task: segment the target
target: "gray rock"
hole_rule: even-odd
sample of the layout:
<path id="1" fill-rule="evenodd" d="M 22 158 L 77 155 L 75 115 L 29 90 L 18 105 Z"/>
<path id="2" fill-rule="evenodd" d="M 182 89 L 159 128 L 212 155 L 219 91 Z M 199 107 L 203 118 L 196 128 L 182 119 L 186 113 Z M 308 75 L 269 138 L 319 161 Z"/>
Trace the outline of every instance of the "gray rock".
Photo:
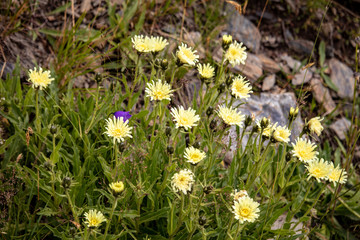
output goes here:
<path id="1" fill-rule="evenodd" d="M 314 43 L 312 41 L 301 39 L 296 39 L 288 42 L 288 44 L 289 48 L 293 50 L 298 53 L 309 55 L 311 54 L 313 47 Z"/>
<path id="2" fill-rule="evenodd" d="M 293 57 L 286 55 L 288 54 L 284 54 L 280 56 L 280 59 L 285 62 L 288 67 L 293 70 L 296 71 L 300 68 L 301 64 L 301 62 L 292 58 Z"/>
<path id="3" fill-rule="evenodd" d="M 338 93 L 339 97 L 344 98 L 353 98 L 355 80 L 354 78 L 353 71 L 346 65 L 338 60 L 334 58 L 333 58 L 329 60 L 329 67 L 331 71 L 331 80 L 338 89 L 337 93 Z"/>
<path id="4" fill-rule="evenodd" d="M 343 118 L 339 119 L 330 125 L 330 129 L 332 129 L 336 134 L 339 138 L 341 140 L 345 140 L 347 132 L 349 129 L 351 125 L 351 122 L 347 119 L 345 117 L 341 117 Z"/>
<path id="5" fill-rule="evenodd" d="M 288 124 L 288 113 L 291 107 L 296 107 L 296 99 L 293 93 L 274 94 L 268 93 L 261 93 L 260 96 L 253 95 L 248 99 L 246 104 L 243 105 L 238 108 L 244 114 L 249 115 L 254 114 L 257 121 L 263 117 L 269 117 L 273 123 L 278 122 L 278 125 L 284 126 Z M 292 132 L 290 139 L 293 141 L 298 137 L 302 130 L 303 124 L 299 113 L 297 118 L 294 122 Z M 235 152 L 237 147 L 236 138 L 237 138 L 236 131 L 236 127 L 231 127 L 229 131 L 229 135 L 224 138 L 225 143 L 228 144 L 231 137 L 232 146 L 231 144 L 230 151 Z M 242 147 L 245 147 L 248 139 L 248 135 L 245 135 L 242 143 Z M 235 101 L 233 105 L 235 107 L 239 105 L 241 101 Z"/>
<path id="6" fill-rule="evenodd" d="M 252 22 L 242 15 L 241 16 L 238 12 L 234 11 L 233 7 L 229 4 L 228 11 L 231 12 L 230 15 L 228 22 L 228 27 L 227 29 L 228 33 L 232 35 L 237 41 L 242 42 L 255 53 L 258 53 L 260 47 L 261 35 L 259 31 L 255 25 Z"/>
<path id="7" fill-rule="evenodd" d="M 335 109 L 336 105 L 331 96 L 330 93 L 329 89 L 323 86 L 322 81 L 318 78 L 314 78 L 310 81 L 310 85 L 313 92 L 313 94 L 316 100 L 319 104 L 323 104 L 324 107 L 327 112 L 331 112 Z"/>
<path id="8" fill-rule="evenodd" d="M 275 62 L 275 61 L 263 54 L 256 55 L 260 60 L 262 63 L 263 69 L 266 71 L 273 73 L 279 72 L 281 70 L 279 64 Z"/>
<path id="9" fill-rule="evenodd" d="M 275 74 L 272 74 L 264 78 L 262 86 L 262 90 L 265 91 L 267 91 L 271 89 L 275 84 Z"/>
<path id="10" fill-rule="evenodd" d="M 299 70 L 301 71 L 295 74 L 293 79 L 292 80 L 292 84 L 295 85 L 301 85 L 308 82 L 312 79 L 313 73 L 310 69 L 306 69 L 302 70 Z"/>
<path id="11" fill-rule="evenodd" d="M 248 53 L 247 58 L 245 62 L 245 65 L 238 65 L 233 68 L 235 69 L 233 70 L 242 72 L 247 78 L 253 81 L 255 81 L 260 77 L 263 75 L 262 64 L 261 60 L 255 55 L 250 53 Z"/>

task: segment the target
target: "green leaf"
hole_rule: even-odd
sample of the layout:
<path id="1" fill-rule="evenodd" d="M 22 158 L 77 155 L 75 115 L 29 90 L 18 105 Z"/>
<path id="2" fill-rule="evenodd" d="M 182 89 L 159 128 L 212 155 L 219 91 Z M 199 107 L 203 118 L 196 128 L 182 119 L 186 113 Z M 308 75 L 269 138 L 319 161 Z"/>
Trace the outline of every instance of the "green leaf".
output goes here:
<path id="1" fill-rule="evenodd" d="M 326 54 L 325 56 L 325 42 L 323 41 L 321 41 L 319 45 L 319 56 L 320 66 L 322 67 L 324 66 L 325 58 Z"/>
<path id="2" fill-rule="evenodd" d="M 337 86 L 331 81 L 330 77 L 325 74 L 322 71 L 320 74 L 321 76 L 324 80 L 327 86 L 331 88 L 332 89 L 337 92 L 338 90 Z"/>
<path id="3" fill-rule="evenodd" d="M 157 220 L 161 218 L 166 218 L 170 209 L 169 207 L 164 207 L 166 208 L 159 209 L 158 211 L 154 212 L 150 212 L 141 216 L 140 219 L 140 223 L 143 223 Z"/>

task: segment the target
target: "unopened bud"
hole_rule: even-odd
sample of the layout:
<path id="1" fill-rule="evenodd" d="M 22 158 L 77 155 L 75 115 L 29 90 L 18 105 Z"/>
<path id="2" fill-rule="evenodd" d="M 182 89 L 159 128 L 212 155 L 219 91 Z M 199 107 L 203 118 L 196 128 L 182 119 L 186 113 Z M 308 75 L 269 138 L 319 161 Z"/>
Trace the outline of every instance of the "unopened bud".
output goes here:
<path id="1" fill-rule="evenodd" d="M 63 185 L 64 189 L 68 189 L 71 185 L 71 178 L 69 177 L 64 177 L 62 183 L 62 187 Z"/>
<path id="2" fill-rule="evenodd" d="M 291 160 L 292 156 L 291 152 L 288 152 L 286 155 L 286 161 L 289 162 Z"/>
<path id="3" fill-rule="evenodd" d="M 171 136 L 171 131 L 172 129 L 168 126 L 167 125 L 165 132 L 166 136 L 169 137 Z"/>
<path id="4" fill-rule="evenodd" d="M 244 124 L 245 128 L 249 127 L 252 123 L 252 117 L 249 115 L 247 115 L 245 119 Z"/>
<path id="5" fill-rule="evenodd" d="M 222 46 L 224 50 L 227 50 L 232 42 L 232 36 L 230 35 L 224 35 L 222 39 Z"/>
<path id="6" fill-rule="evenodd" d="M 218 90 L 219 94 L 223 93 L 225 91 L 225 87 L 226 87 L 225 83 L 221 83 L 218 88 Z"/>
<path id="7" fill-rule="evenodd" d="M 161 68 L 161 59 L 157 59 L 159 58 L 155 59 L 154 64 L 154 68 L 157 70 Z"/>
<path id="8" fill-rule="evenodd" d="M 209 185 L 210 186 L 205 186 L 203 190 L 205 194 L 207 194 L 211 193 L 212 189 L 213 191 L 213 186 Z"/>
<path id="9" fill-rule="evenodd" d="M 161 62 L 161 68 L 164 72 L 168 67 L 168 60 L 167 59 L 163 59 Z"/>
<path id="10" fill-rule="evenodd" d="M 188 133 L 185 137 L 186 147 L 188 147 L 190 143 L 190 140 L 189 135 Z"/>
<path id="11" fill-rule="evenodd" d="M 53 123 L 50 127 L 50 133 L 54 135 L 57 134 L 58 130 L 58 126 L 54 124 Z"/>
<path id="12" fill-rule="evenodd" d="M 209 117 L 212 115 L 214 110 L 212 106 L 211 107 L 210 105 L 206 111 L 206 115 Z"/>
<path id="13" fill-rule="evenodd" d="M 226 79 L 226 83 L 227 87 L 230 87 L 231 83 L 232 85 L 233 80 L 231 76 L 228 76 Z"/>
<path id="14" fill-rule="evenodd" d="M 199 221 L 198 219 L 199 225 L 201 225 L 202 226 L 206 224 L 207 220 L 205 216 L 203 216 L 199 217 Z"/>
<path id="15" fill-rule="evenodd" d="M 210 123 L 210 128 L 211 130 L 215 130 L 215 129 L 217 125 L 217 122 L 214 118 Z"/>
<path id="16" fill-rule="evenodd" d="M 167 153 L 171 155 L 172 154 L 174 153 L 174 148 L 172 146 L 168 146 L 167 149 Z"/>
<path id="17" fill-rule="evenodd" d="M 193 145 L 193 147 L 199 149 L 200 147 L 200 141 L 196 141 Z"/>
<path id="18" fill-rule="evenodd" d="M 119 145 L 119 152 L 123 152 L 125 150 L 126 144 L 125 142 L 120 142 Z"/>
<path id="19" fill-rule="evenodd" d="M 52 163 L 50 161 L 46 161 L 46 163 L 45 161 L 43 165 L 44 167 L 47 171 L 51 171 L 52 169 Z"/>
<path id="20" fill-rule="evenodd" d="M 268 118 L 264 117 L 263 117 L 260 122 L 260 125 L 262 129 L 264 129 L 270 124 L 270 120 Z"/>
<path id="21" fill-rule="evenodd" d="M 102 75 L 100 73 L 96 73 L 95 78 L 95 82 L 96 80 L 97 84 L 100 84 L 102 80 Z"/>

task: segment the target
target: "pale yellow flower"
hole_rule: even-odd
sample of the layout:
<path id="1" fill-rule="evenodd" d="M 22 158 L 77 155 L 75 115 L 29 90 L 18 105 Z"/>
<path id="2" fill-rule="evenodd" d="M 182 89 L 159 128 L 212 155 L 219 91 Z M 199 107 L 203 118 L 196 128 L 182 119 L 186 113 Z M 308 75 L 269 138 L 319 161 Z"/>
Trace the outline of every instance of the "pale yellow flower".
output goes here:
<path id="1" fill-rule="evenodd" d="M 170 100 L 170 98 L 172 95 L 173 90 L 171 90 L 171 86 L 167 83 L 162 83 L 160 79 L 157 79 L 159 80 L 155 83 L 153 80 L 151 83 L 147 83 L 147 86 L 145 90 L 147 98 L 148 97 L 150 97 L 151 101 L 157 100 L 161 100 L 165 99 Z"/>
<path id="2" fill-rule="evenodd" d="M 336 167 L 335 168 L 333 163 L 331 163 L 329 169 L 330 167 L 330 171 L 327 177 L 328 177 L 328 180 L 334 184 L 335 186 L 338 181 L 340 185 L 346 183 L 347 179 L 347 172 L 343 169 L 342 169 L 338 166 Z"/>
<path id="3" fill-rule="evenodd" d="M 324 119 L 319 117 L 315 117 L 311 119 L 310 119 L 308 123 L 307 124 L 307 125 L 309 129 L 312 134 L 315 133 L 318 135 L 316 136 L 320 136 L 320 135 L 323 130 L 323 126 L 321 125 L 321 121 Z"/>
<path id="4" fill-rule="evenodd" d="M 315 159 L 315 160 L 308 162 L 308 166 L 307 164 L 306 167 L 309 173 L 308 172 L 309 176 L 308 179 L 312 178 L 310 177 L 315 177 L 318 182 L 320 182 L 320 180 L 327 180 L 330 173 L 332 169 L 331 170 L 331 165 L 323 159 L 317 160 L 319 159 Z"/>
<path id="5" fill-rule="evenodd" d="M 277 123 L 273 124 L 269 123 L 268 125 L 263 131 L 262 135 L 269 138 L 271 137 L 277 128 Z M 261 124 L 259 122 L 258 124 L 259 128 Z"/>
<path id="6" fill-rule="evenodd" d="M 286 126 L 280 127 L 282 126 L 277 126 L 273 134 L 274 139 L 279 142 L 284 142 L 286 143 L 290 141 L 290 138 L 291 132 Z"/>
<path id="7" fill-rule="evenodd" d="M 121 181 L 117 181 L 119 182 L 114 182 L 110 184 L 109 185 L 110 189 L 115 193 L 121 193 L 124 189 L 124 183 Z"/>
<path id="8" fill-rule="evenodd" d="M 44 87 L 45 89 L 53 80 L 54 82 L 54 78 L 51 77 L 50 72 L 49 70 L 44 71 L 40 66 L 38 70 L 37 71 L 36 66 L 33 70 L 29 70 L 28 75 L 29 73 L 29 77 L 28 81 L 32 83 L 32 87 L 35 88 L 39 88 L 41 91 Z"/>
<path id="9" fill-rule="evenodd" d="M 250 93 L 252 93 L 253 92 L 251 87 L 248 81 L 245 80 L 245 77 L 240 76 L 236 76 L 238 77 L 234 78 L 231 88 L 232 94 L 233 95 L 237 98 L 241 99 L 245 99 L 250 97 Z"/>
<path id="10" fill-rule="evenodd" d="M 289 113 L 289 114 L 293 116 L 298 114 L 299 110 L 299 108 L 297 107 L 295 108 L 291 107 Z"/>
<path id="11" fill-rule="evenodd" d="M 198 163 L 206 157 L 206 156 L 205 152 L 202 151 L 191 146 L 191 147 L 186 148 L 185 151 L 184 157 L 188 160 L 186 161 L 189 162 L 193 164 L 197 164 Z"/>
<path id="12" fill-rule="evenodd" d="M 187 46 L 186 44 L 182 43 L 178 48 L 176 55 L 180 62 L 184 64 L 187 64 L 193 66 L 198 62 L 199 55 L 195 54 L 197 52 L 196 50 L 192 50 L 192 48 Z"/>
<path id="13" fill-rule="evenodd" d="M 240 198 L 244 197 L 248 197 L 248 194 L 246 190 L 243 190 L 237 191 L 235 188 L 234 193 L 231 194 L 232 198 L 233 196 L 234 201 L 239 201 Z"/>
<path id="14" fill-rule="evenodd" d="M 131 40 L 133 44 L 133 48 L 137 51 L 143 53 L 150 52 L 151 50 L 151 42 L 149 37 L 145 37 L 142 35 L 135 35 Z"/>
<path id="15" fill-rule="evenodd" d="M 209 63 L 207 64 L 198 64 L 198 67 L 197 68 L 199 73 L 201 77 L 205 79 L 209 79 L 213 77 L 215 74 L 215 70 L 213 66 L 212 67 Z"/>
<path id="16" fill-rule="evenodd" d="M 232 41 L 232 36 L 230 35 L 223 35 L 222 40 L 224 45 L 225 44 L 230 44 Z"/>
<path id="17" fill-rule="evenodd" d="M 200 119 L 200 118 L 192 108 L 185 110 L 183 106 L 180 106 L 178 109 L 174 108 L 171 109 L 171 114 L 174 118 L 176 128 L 182 127 L 186 130 L 190 129 L 192 127 L 197 125 L 197 123 Z"/>
<path id="18" fill-rule="evenodd" d="M 259 214 L 258 214 L 260 211 L 258 207 L 259 207 L 259 203 L 255 202 L 253 199 L 248 196 L 244 196 L 240 198 L 239 197 L 238 201 L 234 201 L 233 210 L 234 215 L 235 213 L 235 217 L 241 224 L 246 221 L 250 222 L 254 222 L 259 216 Z"/>
<path id="19" fill-rule="evenodd" d="M 161 51 L 169 44 L 167 40 L 162 37 L 157 36 L 157 37 L 152 36 L 150 37 L 149 46 L 150 44 L 149 49 L 153 52 L 159 52 Z"/>
<path id="20" fill-rule="evenodd" d="M 237 112 L 236 109 L 235 109 L 230 106 L 231 107 L 227 107 L 224 105 L 220 106 L 219 105 L 219 110 L 217 111 L 220 118 L 222 118 L 225 123 L 229 125 L 237 125 L 240 127 L 244 126 L 243 125 L 243 121 L 245 120 L 245 116 L 241 114 L 241 111 Z"/>
<path id="21" fill-rule="evenodd" d="M 171 184 L 174 191 L 176 192 L 180 191 L 186 194 L 191 191 L 192 186 L 195 180 L 194 181 L 194 176 L 192 172 L 190 170 L 186 169 L 185 170 L 181 170 L 179 173 L 175 173 L 173 177 L 172 176 Z"/>
<path id="22" fill-rule="evenodd" d="M 225 58 L 233 67 L 236 65 L 245 64 L 245 61 L 247 57 L 246 48 L 247 47 L 243 47 L 243 44 L 235 41 L 232 43 L 231 43 L 228 49 L 225 54 Z"/>
<path id="23" fill-rule="evenodd" d="M 116 118 L 115 116 L 112 118 L 110 118 L 106 120 L 107 126 L 106 124 L 106 129 L 107 131 L 103 134 L 107 134 L 108 136 L 113 138 L 114 144 L 117 140 L 117 142 L 122 142 L 127 137 L 132 138 L 131 131 L 132 129 L 133 128 L 128 125 L 128 120 L 124 121 L 123 118 L 124 117 Z"/>
<path id="24" fill-rule="evenodd" d="M 319 152 L 315 151 L 316 145 L 309 140 L 298 138 L 295 143 L 296 144 L 292 143 L 292 145 L 294 149 L 292 150 L 293 156 L 297 157 L 300 161 L 307 163 L 317 158 L 318 153 Z"/>
<path id="25" fill-rule="evenodd" d="M 103 214 L 99 211 L 95 210 L 91 210 L 83 215 L 85 215 L 85 217 L 86 221 L 84 223 L 89 227 L 96 227 L 100 226 L 102 222 L 106 221 L 106 219 Z"/>

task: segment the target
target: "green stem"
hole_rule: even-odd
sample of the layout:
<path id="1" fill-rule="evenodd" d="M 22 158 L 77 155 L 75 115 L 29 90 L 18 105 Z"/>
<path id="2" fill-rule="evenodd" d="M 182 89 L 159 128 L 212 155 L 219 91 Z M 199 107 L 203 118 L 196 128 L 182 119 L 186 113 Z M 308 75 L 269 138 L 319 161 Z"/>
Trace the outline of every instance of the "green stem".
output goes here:
<path id="1" fill-rule="evenodd" d="M 99 93 L 100 87 L 98 84 L 96 95 L 96 99 L 95 108 L 93 112 L 91 121 L 88 127 L 85 131 L 85 134 L 87 134 L 90 130 L 94 121 L 96 113 L 98 110 L 99 105 L 98 107 Z"/>
<path id="2" fill-rule="evenodd" d="M 76 222 L 76 223 L 80 223 L 75 209 L 70 196 L 68 190 L 65 190 L 66 195 L 69 203 L 70 205 L 71 210 L 73 214 L 74 218 Z"/>
<path id="3" fill-rule="evenodd" d="M 183 216 L 184 202 L 185 198 L 183 193 L 181 191 L 181 204 L 179 216 L 179 220 L 176 228 L 172 234 L 170 235 L 170 239 L 174 239 L 173 238 L 177 232 L 178 232 L 181 227 L 183 223 Z"/>
<path id="4" fill-rule="evenodd" d="M 227 230 L 227 236 L 231 236 L 231 233 L 230 233 L 232 225 L 233 225 L 234 218 L 234 214 L 233 213 L 229 224 Z"/>
<path id="5" fill-rule="evenodd" d="M 36 114 L 35 123 L 36 131 L 40 133 L 38 134 L 41 134 L 41 124 L 39 112 L 39 89 L 36 89 L 35 92 L 35 97 Z"/>
<path id="6" fill-rule="evenodd" d="M 110 217 L 108 221 L 107 222 L 105 231 L 104 236 L 103 240 L 104 239 L 105 240 L 107 235 L 108 230 L 112 220 L 112 217 L 117 205 L 117 198 L 116 196 L 112 207 L 112 209 L 110 215 Z"/>

